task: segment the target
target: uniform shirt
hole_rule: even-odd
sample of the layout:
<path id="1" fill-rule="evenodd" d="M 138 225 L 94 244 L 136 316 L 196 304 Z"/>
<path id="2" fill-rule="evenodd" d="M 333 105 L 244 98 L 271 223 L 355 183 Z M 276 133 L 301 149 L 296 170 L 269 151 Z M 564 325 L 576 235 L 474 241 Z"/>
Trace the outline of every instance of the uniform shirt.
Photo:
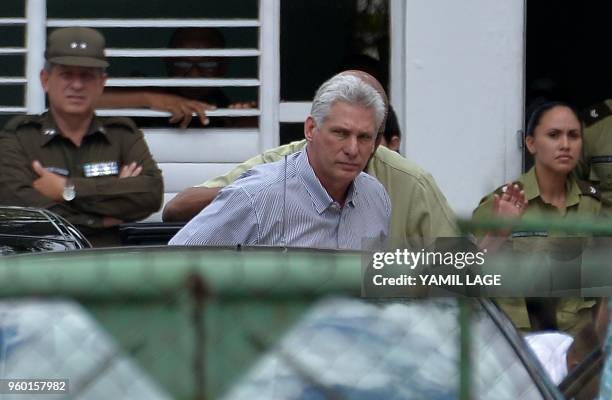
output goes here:
<path id="1" fill-rule="evenodd" d="M 429 244 L 438 237 L 451 237 L 456 236 L 458 231 L 454 216 L 444 196 L 439 189 L 431 175 L 397 153 L 383 146 L 379 146 L 367 167 L 366 172 L 377 179 L 385 188 L 390 198 L 392 206 L 390 237 L 398 247 L 411 247 L 419 249 Z M 213 188 L 227 186 L 245 171 L 259 164 L 273 162 L 302 149 L 307 142 L 303 140 L 278 147 L 265 152 L 248 160 L 224 175 L 205 182 L 201 186 Z"/>
<path id="2" fill-rule="evenodd" d="M 598 215 L 601 209 L 601 204 L 596 190 L 593 186 L 577 180 L 573 175 L 569 175 L 566 182 L 566 215 L 561 215 L 558 209 L 541 198 L 540 191 L 534 167 L 517 179 L 522 186 L 528 205 L 523 218 L 548 216 L 555 218 L 563 218 L 567 216 L 593 216 Z M 565 255 L 574 250 L 578 256 L 584 244 L 581 238 L 568 238 L 566 234 L 560 235 L 553 232 L 543 232 L 513 231 L 509 239 L 511 245 L 514 250 L 524 254 L 529 253 L 546 253 L 563 251 Z M 561 298 L 557 306 L 556 318 L 559 329 L 573 333 L 577 333 L 590 316 L 590 308 L 596 303 L 578 298 Z M 532 330 L 526 307 L 525 300 L 521 298 L 513 299 L 498 299 L 498 304 L 506 312 L 517 328 L 525 330 Z M 474 220 L 486 220 L 492 216 L 493 192 L 483 198 L 473 214 Z"/>
<path id="3" fill-rule="evenodd" d="M 349 187 L 344 206 L 332 199 L 321 184 L 309 163 L 306 149 L 277 162 L 260 165 L 248 171 L 232 184 L 223 189 L 214 201 L 192 220 L 170 241 L 170 245 L 283 245 L 299 247 L 358 249 L 362 248 L 362 240 L 368 238 L 383 239 L 387 236 L 391 209 L 389 198 L 381 184 L 365 173 L 360 173 Z"/>
<path id="4" fill-rule="evenodd" d="M 612 100 L 608 100 L 603 103 L 597 105 L 589 109 L 583 117 L 586 127 L 584 131 L 583 142 L 583 150 L 581 159 L 576 170 L 577 174 L 580 179 L 588 180 L 599 186 L 601 192 L 602 208 L 602 215 L 608 217 L 612 217 Z"/>
<path id="5" fill-rule="evenodd" d="M 0 204 L 46 208 L 61 215 L 86 233 L 98 231 L 103 227 L 103 217 L 107 216 L 129 221 L 143 219 L 160 208 L 163 194 L 163 183 L 161 173 L 151 155 L 142 134 L 130 119 L 124 118 L 94 118 L 80 146 L 76 147 L 70 140 L 62 136 L 50 113 L 39 116 L 18 116 L 9 121 L 0 135 Z M 32 160 L 38 160 L 46 168 L 57 174 L 71 179 L 75 186 L 76 198 L 69 202 L 56 202 L 46 197 L 32 187 L 32 182 L 39 177 L 31 168 Z M 118 175 L 122 167 L 134 161 L 144 169 L 139 176 L 119 179 Z"/>

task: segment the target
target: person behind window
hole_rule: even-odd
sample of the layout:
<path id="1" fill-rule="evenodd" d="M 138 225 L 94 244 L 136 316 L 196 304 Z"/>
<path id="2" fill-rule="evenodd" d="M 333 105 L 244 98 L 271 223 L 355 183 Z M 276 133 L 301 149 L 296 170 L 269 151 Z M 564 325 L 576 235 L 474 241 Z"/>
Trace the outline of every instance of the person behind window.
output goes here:
<path id="1" fill-rule="evenodd" d="M 106 89 L 97 106 L 103 108 L 143 107 L 170 112 L 172 114 L 170 123 L 180 123 L 181 128 L 186 128 L 191 122 L 193 113 L 197 114 L 202 125 L 210 125 L 210 120 L 206 115 L 206 111 L 218 108 L 244 109 L 257 107 L 257 103 L 253 101 L 232 102 L 220 87 L 179 87 L 164 91 L 156 89 L 118 89 L 110 88 Z M 225 57 L 211 57 L 191 56 L 189 57 L 167 57 L 166 62 L 166 67 L 169 78 L 224 78 L 227 71 L 227 63 Z M 225 40 L 220 30 L 213 28 L 190 27 L 188 28 L 179 28 L 173 32 L 169 44 L 169 48 L 176 49 L 225 49 Z M 257 126 L 257 118 L 240 117 L 238 118 L 216 118 L 212 126 Z"/>

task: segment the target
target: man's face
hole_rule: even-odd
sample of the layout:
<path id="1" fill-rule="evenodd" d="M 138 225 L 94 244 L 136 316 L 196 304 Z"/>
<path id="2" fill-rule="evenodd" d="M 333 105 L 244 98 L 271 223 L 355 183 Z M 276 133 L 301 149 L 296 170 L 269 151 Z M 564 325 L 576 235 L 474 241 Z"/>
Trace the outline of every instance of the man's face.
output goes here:
<path id="1" fill-rule="evenodd" d="M 324 187 L 348 186 L 352 181 L 365 167 L 375 148 L 376 134 L 376 128 L 375 113 L 373 109 L 358 105 L 354 105 L 343 102 L 336 102 L 332 106 L 327 117 L 319 127 L 311 116 L 305 121 L 305 135 L 309 142 L 308 147 L 308 157 L 312 168 Z"/>
<path id="2" fill-rule="evenodd" d="M 60 65 L 54 65 L 50 71 L 44 70 L 41 73 L 41 80 L 44 90 L 47 92 L 51 109 L 64 114 L 79 115 L 87 115 L 93 112 L 95 104 L 101 95 L 103 91 L 106 79 L 106 74 L 99 68 L 74 66 Z"/>
<path id="3" fill-rule="evenodd" d="M 215 78 L 224 77 L 226 70 L 226 63 L 221 57 L 178 57 L 167 60 L 168 75 L 172 77 L 185 78 Z M 209 40 L 192 38 L 188 38 L 175 45 L 177 49 L 202 49 L 213 48 L 216 46 Z M 180 94 L 193 99 L 204 98 L 210 94 L 214 89 L 206 87 L 184 87 L 179 89 Z"/>

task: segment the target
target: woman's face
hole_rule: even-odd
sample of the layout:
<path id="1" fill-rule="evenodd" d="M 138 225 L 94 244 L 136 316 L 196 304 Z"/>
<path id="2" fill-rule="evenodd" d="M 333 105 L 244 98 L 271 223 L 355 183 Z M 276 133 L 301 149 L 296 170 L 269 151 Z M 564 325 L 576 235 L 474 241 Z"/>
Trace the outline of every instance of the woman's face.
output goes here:
<path id="1" fill-rule="evenodd" d="M 582 146 L 582 136 L 581 125 L 572 110 L 563 106 L 556 106 L 545 112 L 541 117 L 537 126 L 535 127 L 533 136 L 527 136 L 526 141 L 528 149 L 535 159 L 535 163 L 538 168 L 544 168 L 556 173 L 569 174 L 575 167 L 579 159 Z"/>

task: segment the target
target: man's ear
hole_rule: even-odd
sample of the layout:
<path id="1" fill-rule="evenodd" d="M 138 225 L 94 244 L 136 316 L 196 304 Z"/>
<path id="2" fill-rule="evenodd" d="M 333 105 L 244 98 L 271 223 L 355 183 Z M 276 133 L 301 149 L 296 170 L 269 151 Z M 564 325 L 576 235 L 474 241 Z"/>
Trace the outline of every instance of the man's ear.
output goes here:
<path id="1" fill-rule="evenodd" d="M 316 128 L 316 124 L 312 116 L 308 116 L 304 124 L 304 136 L 309 143 L 312 139 L 315 133 Z"/>
<path id="2" fill-rule="evenodd" d="M 399 151 L 400 148 L 401 138 L 397 136 L 392 136 L 390 143 L 388 143 L 389 150 L 390 149 L 394 151 Z"/>
<path id="3" fill-rule="evenodd" d="M 41 84 L 45 92 L 47 92 L 48 86 L 49 73 L 47 70 L 43 69 L 42 69 L 40 73 L 40 78 Z"/>

